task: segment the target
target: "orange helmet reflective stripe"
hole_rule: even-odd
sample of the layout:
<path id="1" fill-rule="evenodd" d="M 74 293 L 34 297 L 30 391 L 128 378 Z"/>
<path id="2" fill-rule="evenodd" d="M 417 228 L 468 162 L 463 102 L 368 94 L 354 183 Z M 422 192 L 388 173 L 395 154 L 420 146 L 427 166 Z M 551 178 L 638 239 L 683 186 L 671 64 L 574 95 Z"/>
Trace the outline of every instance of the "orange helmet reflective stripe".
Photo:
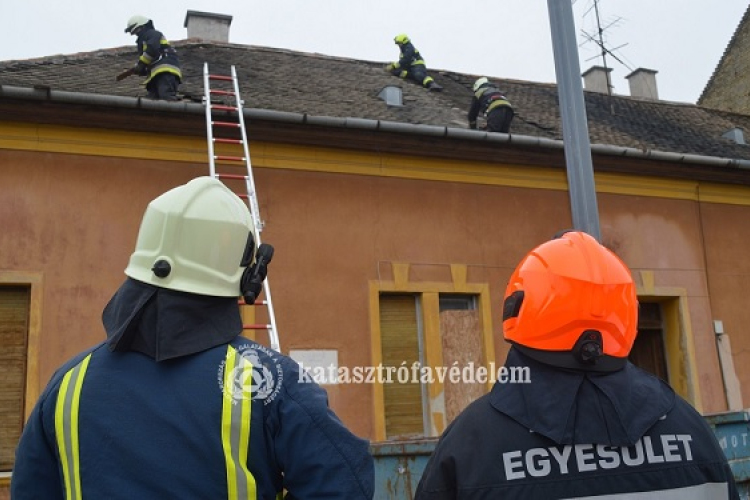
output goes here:
<path id="1" fill-rule="evenodd" d="M 509 281 L 505 295 L 503 322 L 504 338 L 511 343 L 542 351 L 572 351 L 584 332 L 591 331 L 600 332 L 602 355 L 626 359 L 637 335 L 637 313 L 638 305 L 635 286 L 629 269 L 614 253 L 584 232 L 566 232 L 560 237 L 538 246 L 522 259 Z"/>

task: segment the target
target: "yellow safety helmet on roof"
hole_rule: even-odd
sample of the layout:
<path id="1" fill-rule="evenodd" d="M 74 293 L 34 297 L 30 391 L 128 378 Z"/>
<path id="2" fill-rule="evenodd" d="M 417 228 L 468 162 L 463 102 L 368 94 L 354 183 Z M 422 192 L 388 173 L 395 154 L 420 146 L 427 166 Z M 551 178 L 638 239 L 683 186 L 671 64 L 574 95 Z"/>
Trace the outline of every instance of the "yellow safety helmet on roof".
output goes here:
<path id="1" fill-rule="evenodd" d="M 161 195 L 149 203 L 142 220 L 135 249 L 124 274 L 135 280 L 163 288 L 202 295 L 226 297 L 237 297 L 241 295 L 241 281 L 246 267 L 253 264 L 256 254 L 256 231 L 247 204 L 220 181 L 211 177 L 198 177 Z"/>
<path id="2" fill-rule="evenodd" d="M 140 15 L 136 15 L 131 17 L 128 21 L 125 29 L 125 33 L 132 33 L 134 29 L 144 26 L 150 22 L 150 19 Z"/>
<path id="3" fill-rule="evenodd" d="M 400 34 L 394 37 L 394 41 L 395 43 L 400 45 L 405 44 L 410 42 L 409 37 L 405 34 Z"/>

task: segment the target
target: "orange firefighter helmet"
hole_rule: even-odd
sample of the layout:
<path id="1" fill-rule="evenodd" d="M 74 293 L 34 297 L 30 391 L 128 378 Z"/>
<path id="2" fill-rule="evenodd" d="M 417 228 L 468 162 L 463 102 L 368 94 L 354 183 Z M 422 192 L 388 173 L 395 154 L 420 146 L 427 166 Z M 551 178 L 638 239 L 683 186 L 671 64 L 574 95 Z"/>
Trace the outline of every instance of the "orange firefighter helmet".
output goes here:
<path id="1" fill-rule="evenodd" d="M 637 333 L 638 304 L 635 285 L 629 269 L 615 254 L 586 233 L 575 231 L 568 231 L 534 249 L 523 258 L 510 278 L 506 291 L 503 310 L 503 337 L 524 353 L 540 361 L 565 368 L 611 371 L 624 367 Z"/>

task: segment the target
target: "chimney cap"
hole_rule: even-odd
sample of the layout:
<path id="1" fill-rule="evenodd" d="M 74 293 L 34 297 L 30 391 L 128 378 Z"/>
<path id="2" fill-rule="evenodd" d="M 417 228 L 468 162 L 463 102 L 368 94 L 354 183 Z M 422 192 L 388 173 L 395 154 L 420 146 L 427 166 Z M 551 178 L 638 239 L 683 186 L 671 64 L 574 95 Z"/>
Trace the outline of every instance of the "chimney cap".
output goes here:
<path id="1" fill-rule="evenodd" d="M 644 68 L 637 68 L 627 75 L 624 78 L 629 79 L 637 74 L 642 73 L 649 73 L 654 75 L 658 73 L 658 71 L 656 70 Z"/>
<path id="2" fill-rule="evenodd" d="M 187 27 L 188 23 L 188 19 L 191 17 L 198 17 L 211 18 L 219 20 L 227 21 L 227 24 L 231 24 L 233 16 L 229 15 L 213 13 L 192 10 L 188 10 L 185 19 L 184 23 L 184 27 Z"/>
<path id="3" fill-rule="evenodd" d="M 589 74 L 596 71 L 603 71 L 607 73 L 613 72 L 612 68 L 603 67 L 605 66 L 594 65 L 582 73 L 582 75 L 580 75 L 584 77 Z"/>

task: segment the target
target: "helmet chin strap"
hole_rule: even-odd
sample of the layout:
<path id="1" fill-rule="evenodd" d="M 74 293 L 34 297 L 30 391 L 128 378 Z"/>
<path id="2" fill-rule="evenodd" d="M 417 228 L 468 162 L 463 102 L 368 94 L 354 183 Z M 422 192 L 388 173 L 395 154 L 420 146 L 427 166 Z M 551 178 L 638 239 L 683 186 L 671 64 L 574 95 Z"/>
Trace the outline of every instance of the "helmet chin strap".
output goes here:
<path id="1" fill-rule="evenodd" d="M 559 368 L 595 372 L 613 372 L 618 371 L 626 366 L 627 358 L 620 358 L 604 354 L 602 336 L 598 330 L 586 330 L 579 337 L 572 349 L 568 351 L 548 351 L 527 347 L 515 342 L 511 342 L 520 352 L 539 362 Z"/>

